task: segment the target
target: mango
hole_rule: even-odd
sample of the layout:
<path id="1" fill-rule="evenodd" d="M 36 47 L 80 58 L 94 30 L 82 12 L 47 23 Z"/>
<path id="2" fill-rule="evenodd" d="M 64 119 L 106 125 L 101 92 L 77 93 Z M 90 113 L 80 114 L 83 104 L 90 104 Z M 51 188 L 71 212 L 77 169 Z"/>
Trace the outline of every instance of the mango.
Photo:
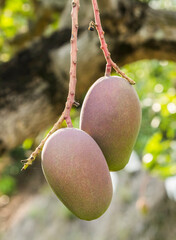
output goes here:
<path id="1" fill-rule="evenodd" d="M 129 84 L 126 80 L 120 77 L 114 76 L 109 77 L 102 77 L 95 82 L 91 87 L 88 92 L 83 102 L 80 117 L 80 128 L 89 134 L 97 143 L 101 149 L 106 159 L 110 171 L 117 171 L 123 169 L 128 162 L 139 132 L 141 121 L 141 109 L 139 100 L 136 92 L 133 86 Z"/>
<path id="2" fill-rule="evenodd" d="M 92 220 L 101 216 L 106 210 L 111 202 L 112 194 L 112 184 L 111 179 L 106 161 L 101 150 L 95 141 L 88 134 L 81 130 L 72 128 L 65 128 L 57 131 L 49 137 L 44 146 L 42 153 L 42 168 L 46 179 L 49 184 L 57 196 L 71 212 L 81 219 L 86 220 Z"/>

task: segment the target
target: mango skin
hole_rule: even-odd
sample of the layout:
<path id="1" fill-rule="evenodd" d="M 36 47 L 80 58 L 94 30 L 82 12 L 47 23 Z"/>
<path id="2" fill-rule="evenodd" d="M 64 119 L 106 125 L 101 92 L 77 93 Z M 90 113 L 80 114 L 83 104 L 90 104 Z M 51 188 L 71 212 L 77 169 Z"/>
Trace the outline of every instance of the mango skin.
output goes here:
<path id="1" fill-rule="evenodd" d="M 112 183 L 107 164 L 102 152 L 95 141 L 86 133 L 78 129 L 70 128 L 62 129 L 55 132 L 45 143 L 42 153 L 42 166 L 45 177 L 51 187 L 57 196 L 71 212 L 81 219 L 90 221 L 99 217 L 107 210 L 112 198 Z"/>
<path id="2" fill-rule="evenodd" d="M 89 134 L 97 143 L 101 149 L 106 159 L 110 171 L 117 171 L 123 169 L 128 162 L 139 132 L 141 121 L 141 109 L 139 100 L 136 92 L 133 86 L 128 83 L 125 79 L 115 76 L 110 77 L 103 77 L 99 79 L 92 85 L 87 94 L 84 100 L 81 111 L 80 122 L 80 128 Z"/>

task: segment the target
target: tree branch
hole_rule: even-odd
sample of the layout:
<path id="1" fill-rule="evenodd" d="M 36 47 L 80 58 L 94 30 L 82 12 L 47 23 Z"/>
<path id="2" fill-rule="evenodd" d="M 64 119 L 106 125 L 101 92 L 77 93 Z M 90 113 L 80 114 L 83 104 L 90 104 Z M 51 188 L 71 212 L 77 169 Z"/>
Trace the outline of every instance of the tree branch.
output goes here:
<path id="1" fill-rule="evenodd" d="M 34 137 L 43 129 L 52 124 L 56 121 L 64 106 L 67 94 L 69 76 L 70 54 L 70 29 L 64 29 L 54 33 L 50 38 L 43 38 L 28 49 L 24 50 L 17 54 L 15 58 L 6 63 L 0 65 L 0 152 L 10 149 L 23 142 L 23 140 L 29 137 Z M 102 14 L 102 24 L 106 33 L 106 37 L 113 59 L 121 65 L 143 59 L 150 59 L 154 58 L 162 60 L 171 60 L 176 61 L 176 12 L 154 10 L 141 3 L 139 4 L 130 0 L 128 6 L 127 1 L 120 0 L 118 6 L 118 10 Z M 77 99 L 81 101 L 82 97 L 93 82 L 98 78 L 104 74 L 104 69 L 105 65 L 104 56 L 100 54 L 99 43 L 96 33 L 88 31 L 86 26 L 86 31 L 82 30 L 79 38 L 78 45 L 79 51 L 78 56 L 79 60 L 78 69 Z M 91 19 L 87 19 L 88 24 Z"/>
<path id="2" fill-rule="evenodd" d="M 116 13 L 113 17 L 113 19 L 116 19 L 116 32 L 114 26 L 112 26 L 114 20 L 111 21 L 113 15 L 107 14 L 105 17 L 105 28 L 109 34 L 115 36 L 119 35 L 120 36 L 111 40 L 113 47 L 113 52 L 116 52 L 115 59 L 120 56 L 121 65 L 143 59 L 152 59 L 169 60 L 176 61 L 176 40 L 176 24 L 175 26 L 176 18 L 176 12 L 172 11 L 162 10 L 156 10 L 152 9 L 146 4 L 139 2 L 124 0 L 126 1 L 119 0 L 118 5 L 118 9 Z M 111 22 L 111 25 L 106 23 Z M 114 43 L 114 39 L 115 39 L 116 43 Z"/>

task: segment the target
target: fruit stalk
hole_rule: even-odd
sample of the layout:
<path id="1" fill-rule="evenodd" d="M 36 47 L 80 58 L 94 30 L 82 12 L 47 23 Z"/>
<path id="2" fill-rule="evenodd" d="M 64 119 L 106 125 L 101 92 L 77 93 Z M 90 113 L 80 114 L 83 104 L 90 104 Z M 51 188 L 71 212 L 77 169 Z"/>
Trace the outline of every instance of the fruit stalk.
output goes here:
<path id="1" fill-rule="evenodd" d="M 65 106 L 65 108 L 57 122 L 55 123 L 53 127 L 47 135 L 41 142 L 37 148 L 35 150 L 30 156 L 28 159 L 24 160 L 21 161 L 25 163 L 22 169 L 22 170 L 26 170 L 30 164 L 31 166 L 33 162 L 40 153 L 46 141 L 54 132 L 60 128 L 64 120 L 66 121 L 68 127 L 73 127 L 70 115 L 71 108 L 75 101 L 75 92 L 77 79 L 76 77 L 77 57 L 77 50 L 78 52 L 77 45 L 78 24 L 78 15 L 80 4 L 79 5 L 79 0 L 72 0 L 72 9 L 71 13 L 72 21 L 72 27 L 71 38 L 70 42 L 71 42 L 70 63 L 70 75 L 69 88 L 67 100 Z"/>
<path id="2" fill-rule="evenodd" d="M 113 67 L 115 71 L 119 74 L 125 79 L 132 85 L 133 85 L 136 83 L 131 79 L 123 72 L 121 70 L 117 65 L 111 58 L 111 55 L 108 49 L 108 48 L 104 35 L 105 34 L 102 27 L 101 22 L 99 9 L 98 5 L 97 0 L 92 0 L 92 4 L 94 13 L 95 23 L 96 30 L 97 30 L 101 45 L 100 49 L 101 48 L 103 52 L 107 63 L 106 65 L 106 69 L 105 74 L 106 76 L 110 76 L 112 68 Z"/>
<path id="3" fill-rule="evenodd" d="M 70 39 L 71 44 L 70 61 L 70 73 L 69 90 L 66 105 L 66 107 L 64 111 L 65 113 L 65 119 L 68 127 L 73 127 L 70 116 L 70 112 L 73 104 L 74 104 L 75 100 L 75 94 L 77 78 L 76 76 L 77 62 L 77 50 L 78 52 L 77 45 L 78 26 L 78 20 L 79 4 L 79 0 L 73 0 L 72 3 L 72 10 L 71 14 L 72 18 L 72 26 L 71 41 Z"/>

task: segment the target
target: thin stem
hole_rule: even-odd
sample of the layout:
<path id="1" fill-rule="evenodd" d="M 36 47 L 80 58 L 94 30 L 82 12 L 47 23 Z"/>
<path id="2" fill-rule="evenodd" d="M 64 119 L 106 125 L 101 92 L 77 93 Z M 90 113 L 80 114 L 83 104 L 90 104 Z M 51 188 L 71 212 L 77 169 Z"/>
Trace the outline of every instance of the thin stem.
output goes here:
<path id="1" fill-rule="evenodd" d="M 78 24 L 78 14 L 80 5 L 79 4 L 79 0 L 73 0 L 72 3 L 72 10 L 71 14 L 72 20 L 72 26 L 71 41 L 70 64 L 70 75 L 69 88 L 67 100 L 65 106 L 65 108 L 59 119 L 54 125 L 53 127 L 47 135 L 41 142 L 37 148 L 35 150 L 30 156 L 28 159 L 21 161 L 25 163 L 22 169 L 22 170 L 26 170 L 29 165 L 32 165 L 33 162 L 40 153 L 41 152 L 46 141 L 54 132 L 60 128 L 64 120 L 66 121 L 67 125 L 67 127 L 73 127 L 70 115 L 70 113 L 72 106 L 75 102 L 75 92 L 77 79 L 76 75 L 77 59 L 77 50 L 78 52 L 77 45 Z"/>
<path id="2" fill-rule="evenodd" d="M 134 81 L 127 76 L 126 75 L 124 72 L 122 72 L 115 62 L 111 59 L 111 55 L 108 49 L 108 47 L 104 36 L 104 32 L 102 28 L 101 22 L 99 9 L 98 6 L 97 0 L 92 0 L 93 9 L 94 13 L 95 21 L 95 26 L 97 30 L 101 45 L 101 48 L 104 54 L 106 61 L 107 61 L 105 74 L 106 76 L 110 76 L 112 67 L 114 68 L 114 70 L 118 73 L 130 83 L 130 84 L 134 85 L 135 83 Z"/>
<path id="3" fill-rule="evenodd" d="M 71 44 L 70 61 L 70 74 L 69 91 L 66 105 L 65 114 L 65 119 L 68 127 L 73 127 L 70 116 L 70 112 L 73 104 L 75 101 L 75 94 L 77 78 L 76 76 L 77 62 L 77 50 L 78 52 L 77 45 L 78 26 L 78 18 L 79 4 L 79 0 L 73 0 L 72 3 L 72 10 L 71 14 L 72 18 L 72 28 L 71 41 L 70 39 Z"/>

